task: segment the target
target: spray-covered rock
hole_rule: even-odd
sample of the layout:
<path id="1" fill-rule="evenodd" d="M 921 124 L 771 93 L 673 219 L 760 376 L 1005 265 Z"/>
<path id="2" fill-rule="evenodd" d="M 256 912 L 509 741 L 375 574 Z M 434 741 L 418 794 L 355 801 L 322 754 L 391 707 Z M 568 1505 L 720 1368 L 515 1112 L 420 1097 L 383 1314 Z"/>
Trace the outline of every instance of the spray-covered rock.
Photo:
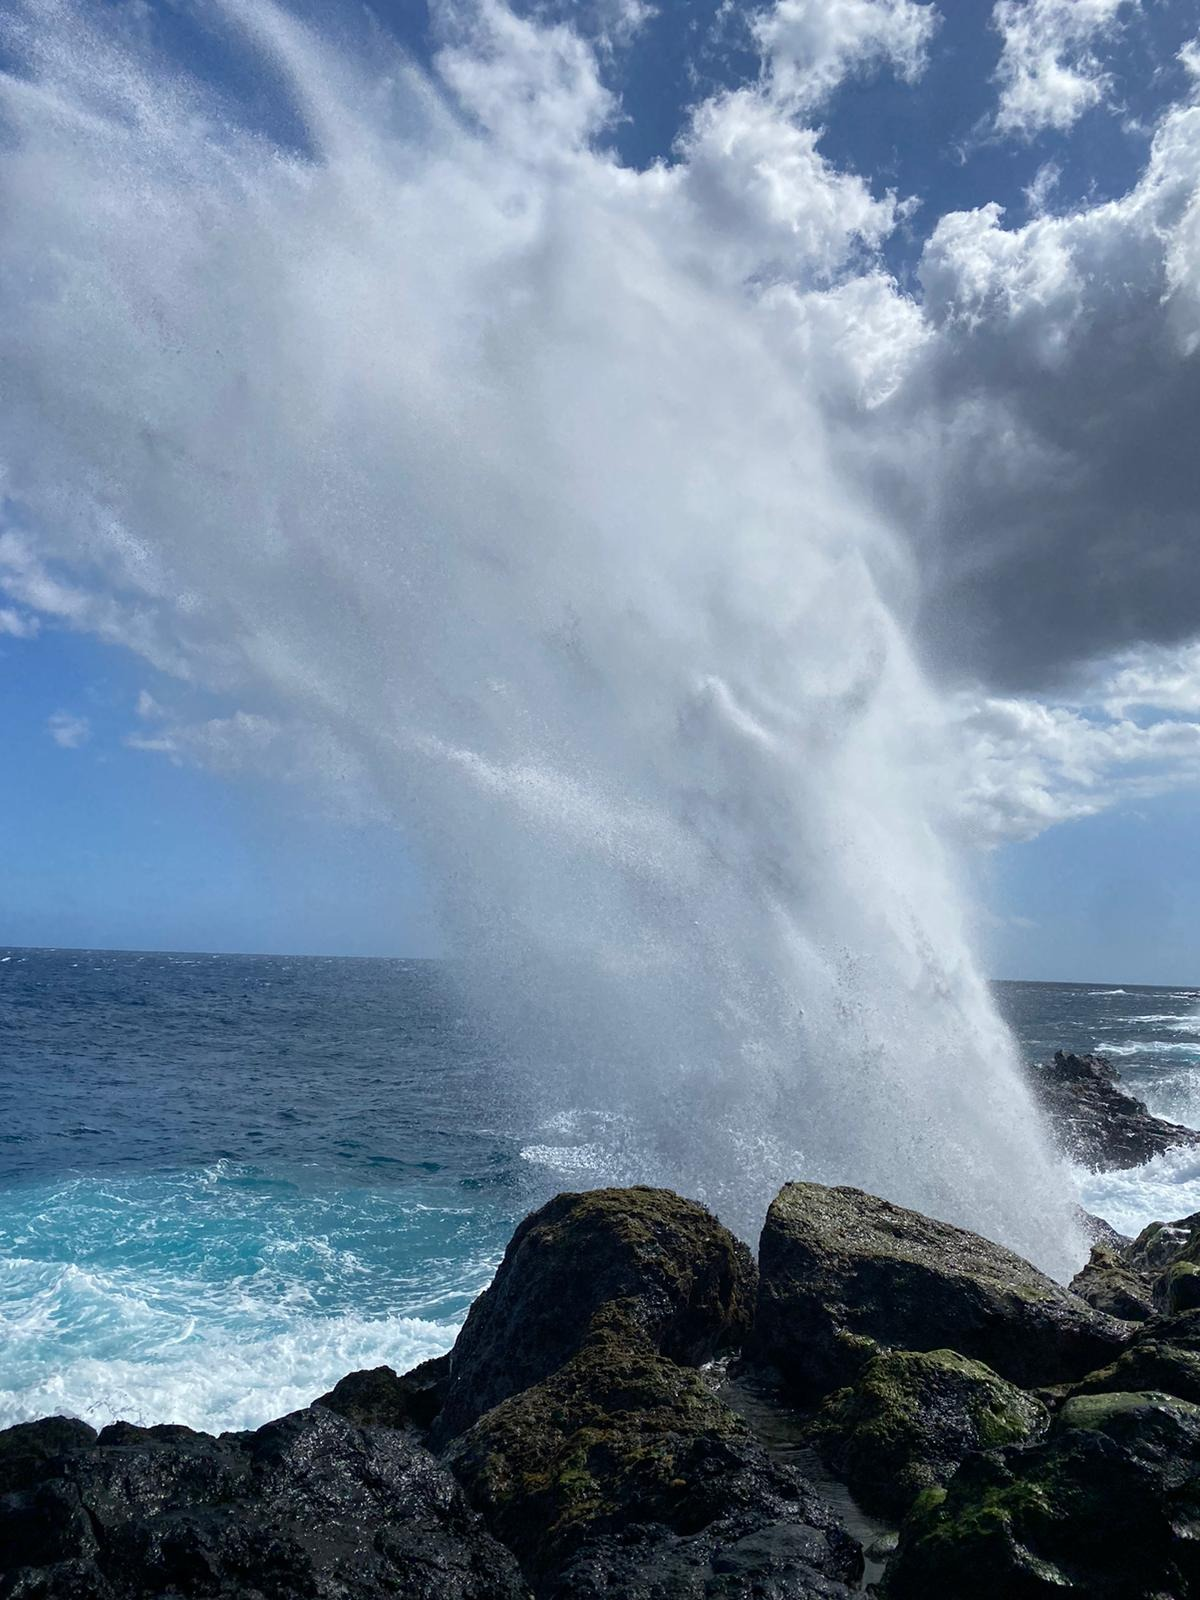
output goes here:
<path id="1" fill-rule="evenodd" d="M 1095 1310 L 1012 1252 L 971 1233 L 851 1188 L 792 1182 L 783 1189 L 770 1208 L 760 1241 L 758 1314 L 752 1347 L 756 1361 L 776 1369 L 788 1389 L 801 1398 L 815 1399 L 851 1381 L 880 1349 L 949 1350 L 985 1363 L 1010 1381 L 1026 1387 L 1073 1380 L 1114 1359 L 1132 1335 L 1129 1327 Z"/>
<path id="2" fill-rule="evenodd" d="M 1121 1252 L 1103 1244 L 1093 1245 L 1089 1261 L 1071 1282 L 1070 1288 L 1095 1309 L 1120 1319 L 1142 1322 L 1154 1315 L 1155 1307 L 1151 1282 L 1147 1276 L 1132 1266 Z"/>

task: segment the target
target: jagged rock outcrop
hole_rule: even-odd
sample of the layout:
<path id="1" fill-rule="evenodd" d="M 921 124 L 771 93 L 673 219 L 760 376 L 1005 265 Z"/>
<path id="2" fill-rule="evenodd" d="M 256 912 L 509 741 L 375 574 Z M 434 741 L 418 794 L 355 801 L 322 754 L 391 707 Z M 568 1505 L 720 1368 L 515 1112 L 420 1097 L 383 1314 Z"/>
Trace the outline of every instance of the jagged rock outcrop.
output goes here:
<path id="1" fill-rule="evenodd" d="M 984 1449 L 1033 1440 L 1047 1428 L 1048 1414 L 1042 1402 L 1004 1380 L 987 1367 L 946 1349 L 927 1352 L 890 1351 L 871 1358 L 853 1386 L 830 1395 L 814 1419 L 810 1433 L 818 1452 L 866 1510 L 901 1518 L 922 1491 L 944 1485 L 968 1456 Z"/>
<path id="2" fill-rule="evenodd" d="M 862 1569 L 861 1553 L 830 1509 L 795 1470 L 771 1460 L 743 1422 L 717 1398 L 700 1374 L 609 1332 L 602 1332 L 552 1376 L 501 1403 L 452 1444 L 445 1457 L 494 1532 L 514 1550 L 539 1588 L 550 1575 L 552 1592 L 566 1592 L 567 1571 L 578 1586 L 586 1569 L 594 1592 L 619 1594 L 611 1572 L 602 1585 L 597 1568 L 620 1550 L 626 1529 L 642 1527 L 638 1560 L 694 1568 L 699 1552 L 707 1563 L 727 1545 L 753 1536 L 766 1557 L 772 1549 L 785 1549 L 792 1565 L 801 1540 L 812 1578 L 851 1582 Z M 778 1575 L 769 1563 L 752 1575 L 760 1586 Z"/>
<path id="3" fill-rule="evenodd" d="M 314 1406 L 247 1434 L 213 1437 L 181 1428 L 137 1428 L 120 1423 L 89 1442 L 47 1437 L 54 1418 L 16 1440 L 0 1433 L 0 1455 L 10 1467 L 0 1507 L 0 1597 L 9 1600 L 138 1600 L 170 1595 L 215 1600 L 395 1600 L 525 1600 L 528 1591 L 513 1556 L 491 1536 L 452 1477 L 408 1431 L 355 1427 L 327 1408 Z"/>
<path id="4" fill-rule="evenodd" d="M 851 1188 L 795 1183 L 786 1185 L 769 1209 L 760 1244 L 758 1316 L 751 1347 L 755 1361 L 773 1367 L 790 1393 L 808 1402 L 853 1382 L 869 1360 L 883 1350 L 950 1350 L 984 1363 L 1009 1381 L 1025 1387 L 1075 1380 L 1114 1359 L 1130 1338 L 1129 1327 L 1095 1310 L 1015 1254 L 976 1235 Z"/>
<path id="5" fill-rule="evenodd" d="M 462 1432 L 496 1404 L 549 1376 L 571 1358 L 600 1326 L 611 1328 L 680 1364 L 694 1366 L 741 1345 L 753 1315 L 757 1274 L 750 1252 L 702 1206 L 665 1190 L 636 1187 L 560 1195 L 520 1223 L 491 1286 L 474 1303 L 454 1348 L 445 1402 L 436 1426 L 436 1437 L 443 1442 Z"/>
<path id="6" fill-rule="evenodd" d="M 1166 1150 L 1182 1145 L 1200 1145 L 1200 1132 L 1154 1116 L 1143 1103 L 1119 1087 L 1119 1074 L 1108 1058 L 1057 1051 L 1051 1062 L 1030 1065 L 1030 1083 L 1064 1150 L 1075 1160 L 1097 1169 L 1136 1167 Z"/>
<path id="7" fill-rule="evenodd" d="M 1181 1600 L 1200 1592 L 1200 1541 L 1194 1536 L 1200 1514 L 1200 1407 L 1160 1394 L 1107 1392 L 1068 1399 L 1045 1441 L 1027 1448 L 1010 1447 L 969 1458 L 946 1488 L 924 1495 L 903 1527 L 898 1549 L 889 1563 L 881 1593 L 889 1600 L 1116 1600 Z"/>
<path id="8" fill-rule="evenodd" d="M 450 1357 L 446 1355 L 425 1362 L 401 1376 L 387 1366 L 352 1373 L 340 1380 L 333 1390 L 312 1403 L 334 1411 L 356 1425 L 429 1430 L 442 1407 L 450 1369 Z"/>
<path id="9" fill-rule="evenodd" d="M 701 1362 L 744 1341 L 752 1317 L 756 1277 L 750 1254 L 703 1208 L 664 1191 L 635 1189 L 560 1196 L 520 1226 L 492 1287 L 475 1304 L 452 1354 L 449 1395 L 433 1429 L 448 1463 L 495 1534 L 515 1551 L 538 1595 L 634 1597 L 641 1591 L 660 1600 L 684 1600 L 692 1594 L 743 1600 L 756 1596 L 841 1596 L 862 1570 L 862 1552 L 827 1504 L 793 1468 L 773 1461 L 697 1370 Z"/>

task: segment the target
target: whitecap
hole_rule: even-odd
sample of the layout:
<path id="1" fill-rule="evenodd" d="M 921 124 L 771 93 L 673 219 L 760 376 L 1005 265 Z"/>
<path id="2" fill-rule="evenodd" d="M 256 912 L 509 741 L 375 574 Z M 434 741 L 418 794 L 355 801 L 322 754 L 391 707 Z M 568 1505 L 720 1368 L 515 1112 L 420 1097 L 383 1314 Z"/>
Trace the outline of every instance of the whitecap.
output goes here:
<path id="1" fill-rule="evenodd" d="M 1116 1171 L 1095 1172 L 1079 1169 L 1077 1173 L 1081 1204 L 1089 1211 L 1102 1217 L 1120 1232 L 1133 1237 L 1151 1222 L 1171 1220 L 1200 1211 L 1200 1149 L 1181 1148 L 1166 1152 L 1140 1167 Z"/>

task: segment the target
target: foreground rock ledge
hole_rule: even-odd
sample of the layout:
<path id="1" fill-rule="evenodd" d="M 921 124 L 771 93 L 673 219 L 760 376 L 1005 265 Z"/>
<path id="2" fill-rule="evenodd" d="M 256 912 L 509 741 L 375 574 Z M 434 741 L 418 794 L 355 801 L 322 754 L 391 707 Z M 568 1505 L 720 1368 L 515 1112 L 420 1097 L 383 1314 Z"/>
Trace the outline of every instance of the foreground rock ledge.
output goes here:
<path id="1" fill-rule="evenodd" d="M 856 1191 L 798 1183 L 777 1197 L 764 1230 L 755 1326 L 755 1270 L 746 1251 L 700 1206 L 649 1188 L 559 1196 L 519 1228 L 491 1289 L 477 1302 L 453 1352 L 400 1377 L 386 1368 L 350 1375 L 313 1406 L 253 1432 L 213 1437 L 177 1427 L 103 1429 L 59 1417 L 0 1432 L 0 1600 L 384 1600 L 844 1600 L 860 1590 L 863 1554 L 826 1499 L 777 1448 L 773 1454 L 721 1399 L 711 1355 L 739 1360 L 745 1384 L 779 1382 L 808 1409 L 777 1418 L 813 1444 L 860 1496 L 902 1524 L 877 1593 L 893 1600 L 1183 1600 L 1200 1592 L 1200 1312 L 1189 1299 L 1200 1253 L 1200 1217 L 1156 1227 L 1131 1244 L 1104 1243 L 1155 1314 L 1140 1323 L 1110 1318 L 989 1241 Z"/>

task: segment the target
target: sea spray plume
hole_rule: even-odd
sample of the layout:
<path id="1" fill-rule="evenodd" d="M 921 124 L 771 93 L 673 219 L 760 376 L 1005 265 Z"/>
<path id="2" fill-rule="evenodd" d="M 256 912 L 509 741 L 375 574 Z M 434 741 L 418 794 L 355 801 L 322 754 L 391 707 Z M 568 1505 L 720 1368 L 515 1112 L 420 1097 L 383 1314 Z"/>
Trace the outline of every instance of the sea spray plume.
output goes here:
<path id="1" fill-rule="evenodd" d="M 675 167 L 629 172 L 590 141 L 610 108 L 589 53 L 567 29 L 541 30 L 488 4 L 440 60 L 461 106 L 376 41 L 370 70 L 269 4 L 228 4 L 228 48 L 251 50 L 304 139 L 247 128 L 217 94 L 173 71 L 116 11 L 29 0 L 5 24 L 18 72 L 3 80 L 0 450 L 9 523 L 0 551 L 12 595 L 336 745 L 428 863 L 470 992 L 544 1116 L 594 1133 L 563 1153 L 573 1179 L 638 1176 L 708 1199 L 750 1236 L 782 1177 L 851 1182 L 988 1233 L 1061 1272 L 1074 1252 L 1064 1189 L 966 940 L 954 871 L 930 823 L 929 771 L 941 716 L 902 635 L 907 556 L 829 461 L 807 366 L 782 358 L 755 279 L 753 249 L 777 266 L 789 236 L 796 289 L 818 285 L 858 247 L 828 203 L 856 180 L 830 172 L 766 101 L 709 103 Z M 785 151 L 785 181 L 733 194 L 743 125 Z M 713 182 L 724 149 L 734 187 Z M 863 210 L 860 237 L 885 224 Z"/>

